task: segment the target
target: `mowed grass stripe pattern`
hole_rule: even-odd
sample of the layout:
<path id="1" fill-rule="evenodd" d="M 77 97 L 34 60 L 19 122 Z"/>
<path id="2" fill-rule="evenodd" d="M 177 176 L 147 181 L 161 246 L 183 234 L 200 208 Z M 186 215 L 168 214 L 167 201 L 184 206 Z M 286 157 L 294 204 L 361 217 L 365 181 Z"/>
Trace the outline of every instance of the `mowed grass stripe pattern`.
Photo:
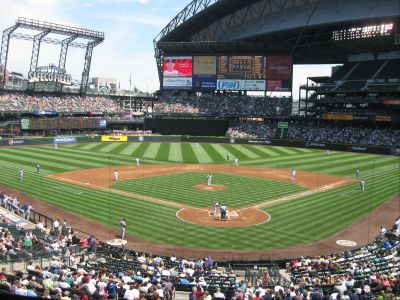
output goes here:
<path id="1" fill-rule="evenodd" d="M 399 159 L 395 157 L 366 154 L 336 152 L 328 155 L 318 149 L 313 152 L 304 152 L 297 149 L 290 149 L 294 154 L 288 154 L 286 148 L 280 147 L 240 145 L 168 143 L 96 143 L 92 144 L 84 144 L 60 145 L 58 150 L 50 146 L 0 148 L 0 158 L 10 165 L 34 170 L 37 163 L 41 164 L 44 173 L 56 173 L 79 169 L 93 168 L 111 165 L 129 165 L 134 164 L 134 157 L 144 158 L 144 163 L 154 163 L 168 161 L 182 163 L 220 163 L 229 164 L 235 157 L 239 157 L 241 165 L 250 165 L 289 169 L 293 168 L 317 172 L 335 174 L 344 176 L 353 177 L 356 169 L 360 170 L 363 176 L 391 168 L 397 164 Z M 230 153 L 230 161 L 226 161 L 226 153 Z"/>
<path id="2" fill-rule="evenodd" d="M 328 155 L 323 151 L 291 149 L 297 154 L 288 154 L 269 146 L 229 145 L 240 151 L 242 146 L 260 156 L 253 159 L 246 153 L 248 160 L 241 160 L 241 164 L 272 167 L 289 167 L 295 165 L 298 170 L 303 169 L 354 177 L 355 172 L 354 163 L 360 163 L 361 176 L 366 176 L 366 192 L 360 192 L 357 184 L 291 201 L 276 204 L 265 209 L 273 216 L 269 223 L 253 227 L 239 228 L 212 228 L 182 223 L 175 216 L 176 208 L 110 193 L 86 189 L 48 179 L 43 175 L 78 169 L 93 168 L 94 163 L 102 166 L 135 164 L 133 157 L 144 157 L 150 143 L 120 143 L 110 152 L 101 152 L 109 143 L 88 144 L 60 145 L 56 151 L 53 146 L 21 147 L 0 148 L 0 164 L 2 168 L 0 175 L 0 184 L 6 185 L 100 223 L 118 230 L 118 220 L 122 217 L 126 217 L 130 225 L 127 233 L 152 241 L 169 243 L 181 246 L 204 247 L 219 249 L 276 248 L 308 243 L 327 237 L 344 228 L 358 218 L 384 202 L 399 193 L 399 157 L 335 152 Z M 167 157 L 169 161 L 193 163 L 198 162 L 196 150 L 190 144 L 168 143 L 161 143 L 155 157 Z M 226 152 L 218 153 L 212 144 L 199 144 L 214 162 L 227 164 L 225 156 Z M 18 173 L 19 166 L 27 169 L 24 182 L 20 184 Z M 34 174 L 37 161 L 42 165 L 42 175 Z M 205 183 L 205 173 L 198 179 Z M 259 239 L 267 233 L 269 238 Z M 187 145 L 191 149 L 187 154 Z M 145 163 L 154 161 L 144 160 Z"/>
<path id="3" fill-rule="evenodd" d="M 118 220 L 122 217 L 127 217 L 130 226 L 128 233 L 154 241 L 170 243 L 181 246 L 208 247 L 226 249 L 236 249 L 255 248 L 276 248 L 311 242 L 325 237 L 343 228 L 353 220 L 369 211 L 370 204 L 374 208 L 384 201 L 385 197 L 390 197 L 399 191 L 392 187 L 398 186 L 399 182 L 398 169 L 385 174 L 376 175 L 374 179 L 374 189 L 370 188 L 371 182 L 367 181 L 367 192 L 358 192 L 358 184 L 342 188 L 336 191 L 332 191 L 299 199 L 293 202 L 280 203 L 266 209 L 272 216 L 271 222 L 259 226 L 242 228 L 212 228 L 180 223 L 175 216 L 176 209 L 167 206 L 112 194 L 87 189 L 50 180 L 42 176 L 34 174 L 27 174 L 24 183 L 20 183 L 15 169 L 5 168 L 0 175 L 0 181 L 4 184 L 13 186 L 19 190 L 106 225 L 118 229 Z M 268 239 L 262 239 L 254 240 L 254 236 L 258 237 L 268 231 Z M 240 239 L 232 238 L 239 235 Z M 220 239 L 223 235 L 227 239 Z"/>
<path id="4" fill-rule="evenodd" d="M 129 192 L 147 195 L 156 198 L 164 199 L 186 205 L 197 207 L 212 207 L 216 202 L 223 203 L 229 206 L 238 208 L 248 206 L 265 201 L 281 197 L 306 190 L 305 188 L 296 185 L 292 183 L 249 177 L 240 176 L 222 173 L 212 173 L 212 180 L 213 184 L 217 184 L 224 185 L 227 189 L 219 191 L 207 191 L 195 189 L 194 186 L 207 183 L 207 173 L 201 172 L 186 172 L 160 176 L 147 177 L 133 180 L 120 181 L 113 185 L 114 188 Z"/>

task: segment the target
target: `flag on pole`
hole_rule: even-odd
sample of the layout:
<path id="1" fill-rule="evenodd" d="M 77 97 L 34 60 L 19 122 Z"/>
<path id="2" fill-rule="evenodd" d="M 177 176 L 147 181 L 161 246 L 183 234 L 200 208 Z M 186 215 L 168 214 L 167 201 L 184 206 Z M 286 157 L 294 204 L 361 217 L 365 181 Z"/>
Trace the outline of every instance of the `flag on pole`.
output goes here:
<path id="1" fill-rule="evenodd" d="M 131 73 L 130 75 L 129 82 L 131 88 L 132 82 Z"/>

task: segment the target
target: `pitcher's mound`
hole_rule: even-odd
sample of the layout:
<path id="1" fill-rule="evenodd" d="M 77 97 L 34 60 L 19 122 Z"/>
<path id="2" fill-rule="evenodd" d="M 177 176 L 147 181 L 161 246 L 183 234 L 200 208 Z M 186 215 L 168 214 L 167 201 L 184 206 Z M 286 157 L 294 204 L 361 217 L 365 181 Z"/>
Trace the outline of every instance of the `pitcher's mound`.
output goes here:
<path id="1" fill-rule="evenodd" d="M 194 185 L 193 188 L 201 190 L 212 191 L 218 191 L 225 190 L 227 187 L 225 185 L 217 184 L 208 185 L 204 184 L 199 184 L 201 185 Z"/>

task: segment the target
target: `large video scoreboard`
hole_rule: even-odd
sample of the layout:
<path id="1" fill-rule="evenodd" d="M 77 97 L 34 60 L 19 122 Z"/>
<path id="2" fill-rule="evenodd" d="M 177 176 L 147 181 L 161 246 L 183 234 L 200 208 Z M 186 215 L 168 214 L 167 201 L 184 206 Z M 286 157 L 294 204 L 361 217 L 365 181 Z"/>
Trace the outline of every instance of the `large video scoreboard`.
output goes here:
<path id="1" fill-rule="evenodd" d="M 190 89 L 198 91 L 215 90 L 236 90 L 259 91 L 291 91 L 292 81 L 292 72 L 293 68 L 291 56 L 236 55 L 226 56 L 173 56 L 164 58 L 163 75 L 163 89 Z"/>
<path id="2" fill-rule="evenodd" d="M 266 73 L 266 56 L 218 56 L 217 59 L 217 79 L 235 79 L 239 78 L 244 79 L 265 79 Z"/>

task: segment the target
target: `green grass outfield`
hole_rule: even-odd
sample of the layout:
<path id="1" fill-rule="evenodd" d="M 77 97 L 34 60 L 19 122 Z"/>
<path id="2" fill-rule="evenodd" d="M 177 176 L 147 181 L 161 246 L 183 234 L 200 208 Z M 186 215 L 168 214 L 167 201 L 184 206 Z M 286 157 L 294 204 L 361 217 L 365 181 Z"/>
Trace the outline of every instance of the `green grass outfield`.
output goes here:
<path id="1" fill-rule="evenodd" d="M 117 229 L 120 218 L 126 217 L 129 224 L 128 233 L 147 240 L 184 246 L 220 249 L 277 248 L 309 243 L 332 235 L 345 227 L 399 193 L 400 182 L 400 157 L 340 152 L 332 152 L 328 156 L 325 151 L 306 149 L 245 145 L 181 143 L 93 143 L 63 145 L 56 149 L 51 146 L 0 147 L 0 183 L 11 187 L 84 217 Z M 124 165 L 134 165 L 136 156 L 142 158 L 145 164 L 160 164 L 205 163 L 227 164 L 225 153 L 229 153 L 231 158 L 238 157 L 241 165 L 275 168 L 289 168 L 337 175 L 353 178 L 358 168 L 366 182 L 366 191 L 360 192 L 357 184 L 351 185 L 290 201 L 275 204 L 265 209 L 272 217 L 270 222 L 252 227 L 236 228 L 198 226 L 183 222 L 176 218 L 177 208 L 162 204 L 149 202 L 112 193 L 99 191 L 60 182 L 47 178 L 46 175 L 74 170 Z M 117 187 L 128 190 L 145 185 L 150 186 L 149 191 L 157 187 L 155 192 L 157 197 L 178 202 L 187 200 L 198 201 L 196 193 L 174 196 L 174 191 L 180 184 L 188 186 L 200 176 L 205 184 L 204 173 L 187 174 L 185 182 L 176 174 L 120 182 Z M 265 191 L 257 185 L 252 187 L 253 179 L 239 176 L 233 180 L 239 191 L 241 185 L 254 193 L 255 197 L 246 195 L 246 199 L 235 199 L 240 206 L 258 202 L 256 197 Z M 267 188 L 278 196 L 282 193 L 290 192 L 273 183 Z M 24 182 L 20 184 L 18 170 L 21 166 L 26 169 Z M 41 165 L 42 171 L 40 175 L 35 174 L 37 162 Z M 232 176 L 222 175 L 223 180 L 232 180 Z M 235 198 L 235 193 L 231 192 L 230 199 Z M 202 206 L 192 202 L 192 206 Z"/>

